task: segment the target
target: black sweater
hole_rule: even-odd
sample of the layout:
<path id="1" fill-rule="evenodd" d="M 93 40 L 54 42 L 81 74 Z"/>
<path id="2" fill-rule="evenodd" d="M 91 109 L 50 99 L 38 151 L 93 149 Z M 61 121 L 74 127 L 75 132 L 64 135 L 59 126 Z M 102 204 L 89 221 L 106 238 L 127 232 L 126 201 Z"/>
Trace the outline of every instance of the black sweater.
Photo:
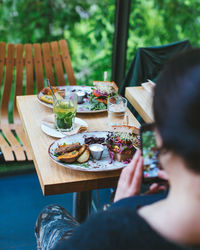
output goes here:
<path id="1" fill-rule="evenodd" d="M 71 238 L 70 238 L 59 243 L 56 249 L 68 249 L 73 250 L 77 249 L 82 250 L 126 250 L 132 249 L 139 250 L 158 250 L 156 249 L 167 250 L 193 249 L 180 246 L 168 241 L 161 236 L 154 230 L 150 227 L 148 223 L 141 217 L 138 214 L 135 210 L 125 207 L 115 207 L 104 212 L 100 212 L 91 216 L 80 226 L 75 230 Z M 200 248 L 196 247 L 195 249 L 200 249 Z"/>

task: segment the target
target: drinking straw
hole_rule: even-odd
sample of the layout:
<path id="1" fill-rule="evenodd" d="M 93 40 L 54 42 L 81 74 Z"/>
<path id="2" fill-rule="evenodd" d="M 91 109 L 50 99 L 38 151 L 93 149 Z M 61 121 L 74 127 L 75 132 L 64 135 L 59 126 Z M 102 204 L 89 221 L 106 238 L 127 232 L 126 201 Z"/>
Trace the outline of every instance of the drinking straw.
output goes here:
<path id="1" fill-rule="evenodd" d="M 47 83 L 52 93 L 52 94 L 56 100 L 57 100 L 57 99 L 54 93 L 50 83 L 49 79 L 47 79 Z"/>

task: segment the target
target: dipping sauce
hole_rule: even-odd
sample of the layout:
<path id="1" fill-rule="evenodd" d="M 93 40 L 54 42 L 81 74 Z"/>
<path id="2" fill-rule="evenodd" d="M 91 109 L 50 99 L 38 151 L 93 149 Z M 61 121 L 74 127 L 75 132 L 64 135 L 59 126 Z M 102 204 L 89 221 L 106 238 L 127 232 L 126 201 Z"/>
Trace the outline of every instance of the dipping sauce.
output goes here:
<path id="1" fill-rule="evenodd" d="M 76 93 L 78 97 L 78 104 L 79 104 L 83 103 L 83 99 L 85 96 L 85 92 L 80 90 L 76 92 Z"/>
<path id="2" fill-rule="evenodd" d="M 104 147 L 100 144 L 91 144 L 89 147 L 91 154 L 93 158 L 94 159 L 96 160 L 100 160 L 103 152 L 104 151 Z"/>

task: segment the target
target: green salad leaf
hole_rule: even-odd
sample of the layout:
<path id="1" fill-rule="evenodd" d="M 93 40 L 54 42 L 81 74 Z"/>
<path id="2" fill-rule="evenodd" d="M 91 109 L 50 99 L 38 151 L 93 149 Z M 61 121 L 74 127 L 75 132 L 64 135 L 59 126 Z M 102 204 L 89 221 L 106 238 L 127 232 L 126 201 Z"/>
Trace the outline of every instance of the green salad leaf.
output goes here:
<path id="1" fill-rule="evenodd" d="M 92 95 L 91 95 L 89 99 L 90 103 L 90 110 L 102 110 L 107 108 L 107 106 L 103 103 L 101 103 L 97 101 L 97 97 L 96 97 Z"/>

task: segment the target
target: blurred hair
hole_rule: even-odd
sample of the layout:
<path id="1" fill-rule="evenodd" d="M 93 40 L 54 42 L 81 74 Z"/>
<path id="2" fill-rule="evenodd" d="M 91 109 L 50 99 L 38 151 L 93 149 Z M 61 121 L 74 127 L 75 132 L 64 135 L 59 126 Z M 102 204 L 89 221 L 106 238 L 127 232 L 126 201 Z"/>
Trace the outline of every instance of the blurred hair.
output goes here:
<path id="1" fill-rule="evenodd" d="M 192 49 L 175 57 L 169 62 L 166 65 L 160 74 L 156 84 L 153 103 L 154 114 L 156 125 L 161 135 L 163 142 L 163 148 L 173 151 L 184 159 L 188 167 L 194 171 L 200 173 L 200 49 Z"/>

